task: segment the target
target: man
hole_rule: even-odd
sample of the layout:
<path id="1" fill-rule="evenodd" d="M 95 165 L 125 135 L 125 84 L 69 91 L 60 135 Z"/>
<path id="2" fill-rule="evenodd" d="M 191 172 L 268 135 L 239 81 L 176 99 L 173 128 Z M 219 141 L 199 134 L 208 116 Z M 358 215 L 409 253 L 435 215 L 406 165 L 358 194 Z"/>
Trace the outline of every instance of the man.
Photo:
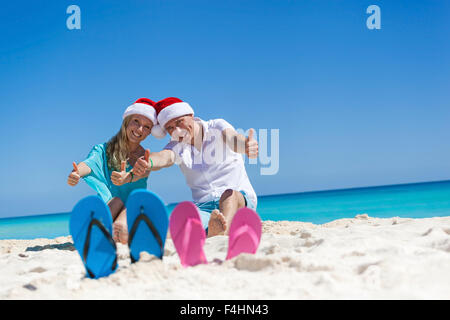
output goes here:
<path id="1" fill-rule="evenodd" d="M 245 154 L 250 158 L 256 158 L 258 154 L 258 142 L 253 138 L 254 130 L 250 129 L 248 138 L 238 133 L 227 121 L 220 119 L 205 121 L 199 118 L 194 117 L 194 112 L 190 105 L 177 98 L 171 97 L 157 102 L 154 107 L 157 113 L 158 125 L 152 129 L 152 135 L 163 137 L 167 133 L 173 138 L 162 151 L 151 154 L 149 162 L 142 158 L 135 163 L 134 171 L 139 175 L 171 166 L 175 163 L 179 165 L 191 190 L 194 203 L 198 206 L 203 226 L 207 231 L 208 237 L 219 235 L 227 235 L 234 215 L 238 209 L 246 206 L 256 210 L 257 198 L 248 178 L 241 154 Z"/>

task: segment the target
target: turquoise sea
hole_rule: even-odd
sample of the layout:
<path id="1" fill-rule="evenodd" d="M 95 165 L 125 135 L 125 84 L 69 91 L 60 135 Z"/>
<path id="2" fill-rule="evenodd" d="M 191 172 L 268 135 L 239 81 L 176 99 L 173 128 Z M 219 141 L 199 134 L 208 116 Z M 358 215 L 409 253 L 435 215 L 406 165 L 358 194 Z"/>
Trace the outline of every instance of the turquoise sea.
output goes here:
<path id="1" fill-rule="evenodd" d="M 386 218 L 395 216 L 413 218 L 422 218 L 442 216 L 450 216 L 450 181 L 433 182 L 349 189 L 261 196 L 258 197 L 258 206 L 257 211 L 263 220 L 282 220 L 311 222 L 317 224 L 322 224 L 339 218 L 351 218 L 358 214 L 367 214 L 372 217 Z M 0 239 L 20 239 L 51 238 L 69 235 L 68 226 L 70 213 L 59 213 L 24 217 L 0 219 Z M 170 213 L 176 204 L 167 205 Z"/>

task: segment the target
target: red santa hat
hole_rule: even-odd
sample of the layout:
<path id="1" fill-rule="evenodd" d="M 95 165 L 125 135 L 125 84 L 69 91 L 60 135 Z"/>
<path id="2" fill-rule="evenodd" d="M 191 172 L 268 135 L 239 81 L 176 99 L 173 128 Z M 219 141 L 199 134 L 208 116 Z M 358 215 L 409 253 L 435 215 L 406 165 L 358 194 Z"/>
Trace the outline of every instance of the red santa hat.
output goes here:
<path id="1" fill-rule="evenodd" d="M 153 128 L 156 127 L 158 122 L 157 117 L 155 106 L 155 102 L 147 98 L 139 98 L 131 105 L 126 109 L 123 115 L 123 119 L 124 119 L 128 116 L 135 114 L 143 115 L 153 122 L 153 124 L 152 133 L 153 136 Z"/>
<path id="2" fill-rule="evenodd" d="M 166 134 L 164 127 L 166 123 L 173 119 L 181 116 L 190 114 L 194 115 L 194 111 L 188 103 L 184 102 L 180 99 L 174 97 L 170 97 L 159 101 L 154 105 L 156 112 L 158 123 L 158 125 L 155 125 L 152 129 L 152 135 L 158 138 L 163 138 Z"/>

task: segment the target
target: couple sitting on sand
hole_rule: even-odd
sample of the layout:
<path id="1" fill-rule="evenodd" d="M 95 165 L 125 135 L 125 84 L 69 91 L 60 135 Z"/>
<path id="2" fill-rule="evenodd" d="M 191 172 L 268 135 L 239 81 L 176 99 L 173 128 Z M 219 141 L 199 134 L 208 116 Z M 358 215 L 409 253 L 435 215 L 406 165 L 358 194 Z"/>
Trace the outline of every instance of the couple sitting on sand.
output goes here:
<path id="1" fill-rule="evenodd" d="M 185 176 L 187 185 L 191 188 L 193 200 L 198 209 L 202 225 L 209 237 L 217 235 L 228 235 L 232 220 L 238 209 L 246 207 L 256 209 L 257 198 L 248 178 L 241 154 L 245 154 L 250 158 L 256 158 L 258 154 L 258 143 L 253 137 L 253 128 L 248 137 L 238 134 L 228 122 L 222 119 L 205 121 L 194 116 L 194 111 L 189 104 L 177 98 L 170 97 L 156 103 L 146 98 L 139 99 L 125 110 L 120 131 L 106 143 L 95 145 L 86 159 L 78 164 L 73 163 L 73 169 L 68 178 L 68 185 L 75 186 L 82 177 L 89 186 L 93 188 L 108 206 L 113 220 L 113 238 L 115 242 L 128 243 L 127 211 L 126 207 L 127 199 L 133 190 L 147 188 L 147 180 L 151 172 L 178 164 Z M 150 153 L 139 144 L 150 134 L 158 138 L 164 137 L 167 133 L 171 136 L 171 140 L 162 151 Z"/>

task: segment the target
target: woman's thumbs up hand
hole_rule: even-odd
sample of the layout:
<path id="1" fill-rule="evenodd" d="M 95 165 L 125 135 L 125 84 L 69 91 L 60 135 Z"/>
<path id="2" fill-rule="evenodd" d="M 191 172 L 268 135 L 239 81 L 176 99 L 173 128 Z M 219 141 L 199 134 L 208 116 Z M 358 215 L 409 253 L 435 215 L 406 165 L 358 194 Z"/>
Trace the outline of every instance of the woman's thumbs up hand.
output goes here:
<path id="1" fill-rule="evenodd" d="M 77 165 L 74 161 L 73 163 L 73 171 L 69 174 L 68 179 L 68 183 L 70 186 L 74 186 L 78 184 L 80 177 L 79 170 Z"/>
<path id="2" fill-rule="evenodd" d="M 113 171 L 111 175 L 111 182 L 115 185 L 119 186 L 125 184 L 129 174 L 130 173 L 126 172 L 126 161 L 122 161 L 121 164 L 120 172 L 116 171 Z"/>

